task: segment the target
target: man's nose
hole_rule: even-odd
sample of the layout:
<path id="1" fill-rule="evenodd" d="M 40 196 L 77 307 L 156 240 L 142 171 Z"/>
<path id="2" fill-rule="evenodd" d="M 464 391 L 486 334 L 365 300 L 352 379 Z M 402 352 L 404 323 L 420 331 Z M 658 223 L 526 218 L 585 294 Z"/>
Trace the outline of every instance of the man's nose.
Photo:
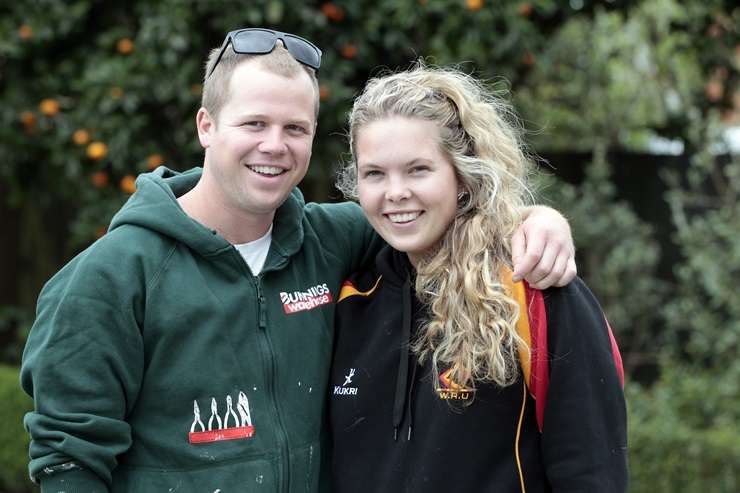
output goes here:
<path id="1" fill-rule="evenodd" d="M 272 128 L 263 134 L 264 137 L 258 148 L 260 152 L 272 154 L 282 154 L 286 152 L 287 148 L 284 134 L 281 128 Z"/>

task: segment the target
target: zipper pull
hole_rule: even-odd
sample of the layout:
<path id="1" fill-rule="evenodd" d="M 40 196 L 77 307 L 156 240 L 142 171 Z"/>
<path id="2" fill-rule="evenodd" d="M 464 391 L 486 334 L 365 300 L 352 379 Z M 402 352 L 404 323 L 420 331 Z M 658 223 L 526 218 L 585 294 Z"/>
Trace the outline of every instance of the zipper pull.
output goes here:
<path id="1" fill-rule="evenodd" d="M 267 325 L 266 318 L 265 300 L 263 296 L 260 295 L 259 300 L 259 324 L 260 328 L 265 329 Z"/>
<path id="2" fill-rule="evenodd" d="M 260 329 L 264 329 L 267 327 L 266 316 L 266 311 L 265 304 L 266 306 L 266 301 L 262 293 L 260 280 L 260 276 L 255 276 L 255 283 L 257 291 L 258 311 L 258 320 Z"/>

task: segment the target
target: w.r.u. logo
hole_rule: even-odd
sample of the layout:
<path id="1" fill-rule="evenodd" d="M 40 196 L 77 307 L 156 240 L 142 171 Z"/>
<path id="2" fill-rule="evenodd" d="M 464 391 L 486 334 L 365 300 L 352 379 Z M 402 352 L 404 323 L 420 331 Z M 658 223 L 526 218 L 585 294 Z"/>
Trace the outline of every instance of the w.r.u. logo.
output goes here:
<path id="1" fill-rule="evenodd" d="M 451 375 L 454 368 L 450 368 L 439 375 L 436 390 L 439 398 L 443 400 L 468 400 L 473 396 L 476 390 L 457 383 L 452 380 Z"/>

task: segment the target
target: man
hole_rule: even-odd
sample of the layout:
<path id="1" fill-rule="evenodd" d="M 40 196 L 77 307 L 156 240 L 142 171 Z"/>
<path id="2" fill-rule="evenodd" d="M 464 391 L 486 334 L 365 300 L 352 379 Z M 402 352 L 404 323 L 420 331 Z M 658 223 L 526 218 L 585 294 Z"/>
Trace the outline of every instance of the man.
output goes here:
<path id="1" fill-rule="evenodd" d="M 21 377 L 23 387 L 35 399 L 35 409 L 24 422 L 32 438 L 30 472 L 44 491 L 317 491 L 325 446 L 324 399 L 331 354 L 334 301 L 342 280 L 377 252 L 379 241 L 355 204 L 305 204 L 296 186 L 307 172 L 318 109 L 317 77 L 321 51 L 298 36 L 261 29 L 230 32 L 221 49 L 212 51 L 207 66 L 202 107 L 196 117 L 199 140 L 205 151 L 203 168 L 180 174 L 162 168 L 137 180 L 137 191 L 112 220 L 109 233 L 75 258 L 49 281 L 39 297 L 37 317 L 24 353 Z M 575 274 L 567 224 L 554 211 L 540 210 L 514 240 L 519 251 L 529 238 L 521 272 L 533 271 L 537 281 L 565 283 Z M 563 227 L 538 234 L 531 228 L 554 220 Z"/>

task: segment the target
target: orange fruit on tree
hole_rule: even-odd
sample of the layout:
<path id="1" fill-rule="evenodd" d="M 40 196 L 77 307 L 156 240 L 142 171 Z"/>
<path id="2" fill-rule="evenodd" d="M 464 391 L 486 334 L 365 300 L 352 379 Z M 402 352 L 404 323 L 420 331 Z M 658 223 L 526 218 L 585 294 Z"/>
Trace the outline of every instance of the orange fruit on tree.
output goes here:
<path id="1" fill-rule="evenodd" d="M 468 9 L 472 11 L 476 11 L 480 10 L 483 6 L 483 0 L 466 0 L 466 5 Z"/>
<path id="2" fill-rule="evenodd" d="M 344 17 L 344 10 L 340 7 L 330 2 L 322 4 L 321 10 L 324 14 L 329 20 L 337 22 L 341 21 Z"/>
<path id="3" fill-rule="evenodd" d="M 352 59 L 356 57 L 358 50 L 357 48 L 354 44 L 348 43 L 344 45 L 343 45 L 340 52 L 343 57 L 347 59 Z"/>
<path id="4" fill-rule="evenodd" d="M 96 188 L 103 188 L 108 185 L 109 181 L 109 175 L 104 171 L 96 171 L 90 176 L 91 181 Z"/>
<path id="5" fill-rule="evenodd" d="M 528 17 L 531 15 L 533 11 L 533 7 L 531 3 L 527 2 L 521 4 L 518 8 L 518 14 L 524 17 Z"/>
<path id="6" fill-rule="evenodd" d="M 116 47 L 118 52 L 125 55 L 130 54 L 134 49 L 134 45 L 133 41 L 129 38 L 122 38 L 117 41 Z"/>
<path id="7" fill-rule="evenodd" d="M 34 126 L 36 122 L 36 118 L 35 114 L 31 111 L 26 110 L 19 113 L 19 119 L 23 125 L 27 128 Z"/>
<path id="8" fill-rule="evenodd" d="M 121 190 L 128 194 L 132 194 L 136 191 L 135 178 L 133 175 L 125 175 L 120 181 L 119 185 Z"/>
<path id="9" fill-rule="evenodd" d="M 72 141 L 77 145 L 84 145 L 88 143 L 90 139 L 90 135 L 88 131 L 84 129 L 78 129 L 73 133 L 72 137 Z"/>
<path id="10" fill-rule="evenodd" d="M 52 98 L 47 98 L 40 101 L 39 108 L 42 114 L 49 116 L 52 116 L 58 113 L 60 108 L 58 101 Z"/>
<path id="11" fill-rule="evenodd" d="M 153 170 L 164 163 L 164 158 L 159 154 L 153 154 L 147 157 L 147 167 L 149 170 Z"/>
<path id="12" fill-rule="evenodd" d="M 30 25 L 24 24 L 23 23 L 18 30 L 18 34 L 21 39 L 26 40 L 27 40 L 33 37 L 33 30 Z"/>
<path id="13" fill-rule="evenodd" d="M 89 144 L 86 151 L 88 158 L 95 160 L 99 160 L 103 158 L 107 155 L 108 149 L 107 145 L 102 142 L 96 141 Z"/>
<path id="14" fill-rule="evenodd" d="M 331 92 L 328 86 L 322 84 L 322 85 L 319 86 L 319 97 L 321 101 L 325 101 L 326 100 L 330 97 L 331 93 Z"/>

